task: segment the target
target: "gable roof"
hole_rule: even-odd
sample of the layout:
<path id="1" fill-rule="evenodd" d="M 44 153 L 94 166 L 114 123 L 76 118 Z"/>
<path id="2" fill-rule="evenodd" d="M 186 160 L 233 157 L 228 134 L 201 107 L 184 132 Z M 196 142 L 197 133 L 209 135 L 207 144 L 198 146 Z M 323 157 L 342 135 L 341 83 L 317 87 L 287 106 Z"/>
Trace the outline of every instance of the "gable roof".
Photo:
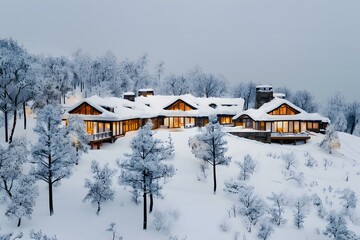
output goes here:
<path id="1" fill-rule="evenodd" d="M 198 110 L 196 109 L 198 108 L 193 105 L 187 102 L 181 98 L 178 99 L 174 101 L 173 101 L 162 109 L 167 110 L 169 110 L 169 108 L 178 102 L 182 102 L 187 105 L 193 110 Z"/>
<path id="2" fill-rule="evenodd" d="M 102 113 L 99 115 L 80 115 L 84 120 L 113 121 L 118 121 L 127 119 L 142 118 L 153 118 L 158 116 L 199 117 L 209 116 L 213 114 L 218 115 L 235 115 L 243 110 L 244 99 L 240 98 L 201 98 L 195 97 L 189 94 L 178 96 L 165 96 L 159 95 L 143 97 L 144 96 L 137 97 L 134 102 L 121 98 L 112 97 L 106 98 L 101 98 L 97 96 L 93 96 L 89 98 L 84 99 L 68 109 L 67 113 L 63 114 L 65 120 L 71 112 L 83 103 L 87 103 Z M 175 110 L 166 110 L 167 107 L 180 100 L 192 107 L 195 108 L 187 111 Z M 212 103 L 217 106 L 215 109 L 209 106 Z M 113 112 L 106 109 L 106 108 L 115 110 Z"/>
<path id="3" fill-rule="evenodd" d="M 233 121 L 244 115 L 247 115 L 256 121 L 279 121 L 284 120 L 284 121 L 288 120 L 309 121 L 315 121 L 330 122 L 329 119 L 317 113 L 308 113 L 304 110 L 298 107 L 289 101 L 288 100 L 275 97 L 269 102 L 264 104 L 258 109 L 249 109 L 240 113 L 233 117 Z M 270 115 L 269 113 L 285 104 L 299 112 L 298 114 L 292 115 Z"/>

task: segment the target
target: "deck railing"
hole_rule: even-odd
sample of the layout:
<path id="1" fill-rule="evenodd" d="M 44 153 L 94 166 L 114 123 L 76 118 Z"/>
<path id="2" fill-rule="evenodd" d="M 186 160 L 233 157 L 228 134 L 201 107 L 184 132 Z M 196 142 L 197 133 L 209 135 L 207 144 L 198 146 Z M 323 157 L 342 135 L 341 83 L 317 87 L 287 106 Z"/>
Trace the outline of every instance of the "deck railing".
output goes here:
<path id="1" fill-rule="evenodd" d="M 111 131 L 107 131 L 105 132 L 97 133 L 89 135 L 89 140 L 92 141 L 96 141 L 106 139 L 110 139 L 112 137 L 112 133 Z"/>

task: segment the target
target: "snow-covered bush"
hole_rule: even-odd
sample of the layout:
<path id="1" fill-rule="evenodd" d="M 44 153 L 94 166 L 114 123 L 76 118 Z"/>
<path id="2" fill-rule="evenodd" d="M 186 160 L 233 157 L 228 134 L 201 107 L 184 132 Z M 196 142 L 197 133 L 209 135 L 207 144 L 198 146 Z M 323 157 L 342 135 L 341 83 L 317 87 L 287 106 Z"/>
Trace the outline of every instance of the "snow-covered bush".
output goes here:
<path id="1" fill-rule="evenodd" d="M 307 152 L 304 154 L 305 160 L 305 166 L 309 167 L 311 168 L 316 167 L 318 166 L 317 162 L 312 156 L 309 152 Z"/>
<path id="2" fill-rule="evenodd" d="M 115 192 L 112 188 L 111 190 L 112 184 L 112 178 L 117 171 L 109 168 L 107 163 L 102 169 L 96 161 L 92 161 L 91 168 L 93 175 L 94 173 L 93 180 L 85 179 L 85 188 L 88 188 L 88 192 L 82 202 L 90 201 L 93 206 L 97 207 L 97 211 L 96 213 L 98 216 L 101 209 L 101 204 L 108 201 L 113 201 Z"/>
<path id="3" fill-rule="evenodd" d="M 30 239 L 33 240 L 57 240 L 57 237 L 56 236 L 50 237 L 52 236 L 48 236 L 45 234 L 43 234 L 41 230 L 38 232 L 33 231 L 35 230 L 31 230 L 30 233 Z"/>
<path id="4" fill-rule="evenodd" d="M 264 222 L 263 221 L 260 225 L 259 231 L 257 237 L 259 238 L 257 239 L 265 240 L 269 239 L 269 238 L 274 231 L 274 228 L 268 223 Z"/>
<path id="5" fill-rule="evenodd" d="M 342 189 L 340 199 L 343 200 L 343 205 L 345 212 L 345 214 L 348 214 L 351 209 L 355 209 L 357 205 L 357 200 L 356 193 L 350 189 L 348 188 L 347 188 L 343 190 Z"/>
<path id="6" fill-rule="evenodd" d="M 236 162 L 240 169 L 240 174 L 239 179 L 242 180 L 247 180 L 251 177 L 249 176 L 254 173 L 256 167 L 256 163 L 253 159 L 252 156 L 247 154 L 247 155 L 244 156 L 244 158 L 243 162 Z"/>
<path id="7" fill-rule="evenodd" d="M 320 197 L 316 194 L 313 194 L 311 198 L 313 204 L 317 209 L 317 214 L 320 218 L 324 218 L 327 214 L 327 212 L 323 204 L 323 202 Z"/>
<path id="8" fill-rule="evenodd" d="M 328 219 L 328 224 L 325 229 L 324 234 L 332 239 L 337 240 L 357 240 L 358 238 L 355 234 L 355 233 L 349 230 L 348 230 L 346 221 L 344 217 L 340 214 L 336 213 L 330 213 Z"/>
<path id="9" fill-rule="evenodd" d="M 116 228 L 116 223 L 112 222 L 106 230 L 107 232 L 111 232 L 112 236 L 112 240 L 123 240 L 123 237 L 122 236 L 118 236 Z"/>
<path id="10" fill-rule="evenodd" d="M 35 179 L 31 176 L 23 176 L 15 182 L 12 193 L 11 200 L 6 210 L 5 214 L 9 219 L 13 219 L 17 220 L 17 226 L 20 227 L 22 218 L 25 217 L 30 219 L 33 212 L 33 208 L 36 203 L 36 198 L 38 195 L 38 189 L 35 183 Z"/>
<path id="11" fill-rule="evenodd" d="M 285 208 L 289 203 L 288 199 L 287 198 L 283 193 L 277 194 L 272 192 L 271 196 L 267 198 L 271 201 L 271 205 L 270 205 L 268 210 L 270 215 L 271 215 L 271 222 L 279 226 L 282 225 L 286 224 L 286 219 L 284 219 Z"/>
<path id="12" fill-rule="evenodd" d="M 341 146 L 340 139 L 339 139 L 337 131 L 335 131 L 334 127 L 331 125 L 329 125 L 326 129 L 325 136 L 324 134 L 324 139 L 321 141 L 319 146 L 327 151 L 331 154 L 335 151 L 333 150 L 339 149 Z"/>
<path id="13" fill-rule="evenodd" d="M 1 227 L 0 229 L 0 240 L 11 240 L 22 239 L 23 235 L 23 234 L 24 233 L 20 232 L 14 236 L 14 234 L 12 233 L 2 233 L 1 231 Z"/>
<path id="14" fill-rule="evenodd" d="M 167 209 L 169 210 L 163 211 L 165 212 L 158 211 L 154 211 L 152 215 L 151 227 L 157 231 L 162 232 L 165 234 L 169 234 L 171 231 L 175 223 L 178 219 L 179 217 L 179 213 L 175 210 Z"/>
<path id="15" fill-rule="evenodd" d="M 291 167 L 296 168 L 297 162 L 297 160 L 296 160 L 294 152 L 289 152 L 291 153 L 283 153 L 281 156 L 282 160 L 283 158 L 284 165 L 286 170 L 290 170 Z"/>
<path id="16" fill-rule="evenodd" d="M 226 220 L 223 221 L 223 222 L 219 224 L 219 229 L 223 232 L 229 232 L 230 230 L 230 225 L 228 221 Z"/>
<path id="17" fill-rule="evenodd" d="M 287 170 L 283 171 L 283 175 L 285 180 L 287 181 L 292 180 L 296 182 L 300 186 L 302 186 L 304 182 L 304 173 L 302 172 L 298 172 L 290 170 L 286 171 Z"/>
<path id="18" fill-rule="evenodd" d="M 326 170 L 330 167 L 332 167 L 333 163 L 333 161 L 329 159 L 325 158 L 323 160 L 323 165 L 325 170 Z"/>

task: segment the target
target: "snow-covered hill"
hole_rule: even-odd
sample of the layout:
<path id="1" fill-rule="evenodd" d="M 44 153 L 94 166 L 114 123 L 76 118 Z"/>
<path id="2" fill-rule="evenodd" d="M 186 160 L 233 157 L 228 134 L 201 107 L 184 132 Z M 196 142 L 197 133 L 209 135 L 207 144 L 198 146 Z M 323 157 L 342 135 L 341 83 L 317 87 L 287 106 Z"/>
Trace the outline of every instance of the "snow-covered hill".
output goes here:
<path id="1" fill-rule="evenodd" d="M 178 239 L 196 240 L 205 239 L 257 239 L 258 225 L 252 228 L 251 234 L 246 229 L 245 218 L 239 215 L 235 217 L 229 213 L 233 204 L 237 202 L 236 197 L 223 191 L 224 181 L 231 178 L 238 179 L 239 169 L 234 161 L 243 161 L 245 155 L 250 154 L 257 163 L 256 171 L 246 183 L 255 187 L 255 193 L 259 195 L 269 204 L 270 200 L 266 198 L 272 193 L 284 193 L 291 200 L 303 195 L 311 196 L 316 193 L 322 200 L 327 213 L 332 210 L 341 211 L 342 205 L 340 191 L 346 188 L 353 190 L 360 197 L 360 138 L 339 132 L 342 148 L 332 155 L 319 148 L 318 144 L 324 136 L 315 133 L 307 144 L 293 145 L 266 144 L 236 137 L 231 135 L 227 136 L 229 150 L 227 154 L 233 157 L 230 166 L 218 166 L 218 191 L 214 195 L 212 189 L 212 174 L 209 169 L 206 181 L 199 181 L 201 160 L 194 158 L 188 146 L 188 138 L 197 133 L 198 129 L 156 130 L 155 137 L 167 140 L 170 133 L 175 144 L 175 158 L 172 162 L 176 169 L 176 174 L 164 187 L 164 198 L 155 200 L 154 209 L 160 211 L 172 210 L 178 212 L 179 217 L 168 235 L 150 228 L 147 232 L 142 230 L 142 204 L 137 205 L 132 202 L 130 191 L 117 183 L 119 171 L 116 162 L 126 152 L 130 152 L 129 143 L 136 132 L 127 133 L 125 137 L 119 139 L 113 144 L 104 144 L 101 150 L 92 150 L 83 156 L 70 178 L 63 180 L 61 185 L 54 190 L 54 215 L 49 217 L 47 187 L 43 182 L 38 182 L 40 194 L 31 220 L 24 219 L 21 228 L 16 228 L 16 222 L 9 221 L 3 214 L 5 210 L 5 203 L 0 204 L 0 233 L 22 231 L 27 236 L 30 229 L 41 230 L 49 235 L 56 235 L 59 240 L 80 239 L 92 240 L 105 239 L 112 239 L 111 233 L 105 231 L 111 222 L 116 222 L 117 232 L 126 240 L 149 239 L 169 239 L 169 236 L 178 236 Z M 89 204 L 81 202 L 85 196 L 84 180 L 91 177 L 90 165 L 92 160 L 96 160 L 102 165 L 109 163 L 110 167 L 118 170 L 112 182 L 116 192 L 114 201 L 103 205 L 99 216 L 96 215 L 96 209 Z M 299 230 L 293 224 L 293 208 L 290 203 L 286 208 L 285 215 L 287 222 L 284 226 L 274 226 L 274 232 L 269 239 L 290 239 L 294 240 L 313 239 L 329 239 L 322 234 L 328 221 L 318 217 L 316 208 L 311 204 L 309 216 L 305 219 L 304 228 Z M 286 180 L 283 173 L 285 168 L 282 154 L 294 152 L 297 162 L 294 172 L 305 174 L 302 185 L 293 180 Z M 18 127 L 17 136 L 26 137 L 32 143 L 37 140 L 31 130 L 36 120 L 29 118 L 29 129 L 25 132 Z M 346 216 L 349 228 L 360 236 L 360 220 L 352 222 Z M 310 154 L 318 165 L 312 168 L 304 165 Z M 360 210 L 356 209 L 354 214 L 360 219 Z M 0 136 L 2 140 L 4 129 L 0 128 Z M 150 214 L 150 226 L 154 214 Z M 226 230 L 220 230 L 221 223 Z"/>

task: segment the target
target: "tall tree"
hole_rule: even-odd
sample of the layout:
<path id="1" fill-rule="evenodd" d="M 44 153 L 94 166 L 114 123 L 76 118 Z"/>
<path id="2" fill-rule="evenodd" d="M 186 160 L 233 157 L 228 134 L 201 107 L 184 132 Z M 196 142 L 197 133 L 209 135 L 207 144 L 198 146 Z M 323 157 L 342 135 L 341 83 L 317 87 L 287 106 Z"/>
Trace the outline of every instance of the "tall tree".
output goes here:
<path id="1" fill-rule="evenodd" d="M 37 114 L 37 122 L 34 131 L 39 135 L 38 142 L 33 147 L 32 151 L 33 161 L 35 168 L 31 170 L 35 177 L 47 183 L 48 184 L 49 206 L 50 215 L 53 215 L 54 211 L 53 202 L 53 187 L 58 186 L 61 180 L 70 176 L 72 172 L 72 168 L 77 160 L 76 151 L 72 146 L 69 138 L 66 134 L 66 129 L 60 127 L 61 122 L 60 113 L 60 109 L 54 106 L 47 105 Z"/>
<path id="2" fill-rule="evenodd" d="M 314 101 L 314 96 L 307 90 L 299 90 L 293 94 L 290 100 L 292 103 L 306 111 L 310 113 L 316 112 L 318 108 L 315 102 Z"/>
<path id="3" fill-rule="evenodd" d="M 164 90 L 162 91 L 166 94 L 175 95 L 182 95 L 188 93 L 190 93 L 190 89 L 189 85 L 188 78 L 182 75 L 177 75 L 171 74 L 165 78 L 163 88 Z"/>
<path id="4" fill-rule="evenodd" d="M 209 116 L 209 122 L 206 126 L 202 128 L 200 133 L 189 139 L 189 145 L 193 154 L 198 158 L 213 166 L 212 167 L 213 173 L 213 187 L 214 195 L 216 192 L 217 185 L 216 178 L 216 165 L 228 165 L 231 160 L 231 157 L 226 157 L 225 154 L 228 150 L 227 146 L 227 142 L 225 138 L 226 133 L 222 131 L 222 127 L 218 121 L 217 116 Z"/>
<path id="5" fill-rule="evenodd" d="M 164 163 L 164 161 L 170 157 L 168 147 L 160 140 L 154 137 L 151 130 L 152 126 L 152 122 L 149 122 L 139 130 L 137 134 L 132 140 L 130 144 L 133 153 L 123 155 L 125 158 L 118 162 L 118 164 L 121 169 L 121 174 L 119 179 L 119 183 L 129 186 L 142 192 L 143 194 L 143 229 L 147 229 L 147 200 L 148 194 L 152 194 L 160 190 L 162 186 L 158 180 L 171 177 L 176 173 L 173 165 Z"/>
<path id="6" fill-rule="evenodd" d="M 227 87 L 225 78 L 224 77 L 218 76 L 216 76 L 212 74 L 207 74 L 203 73 L 200 69 L 194 69 L 188 74 L 193 86 L 193 92 L 195 96 L 208 98 L 209 97 L 217 97 L 224 96 L 227 91 Z"/>
<path id="7" fill-rule="evenodd" d="M 346 131 L 351 134 L 353 134 L 355 130 L 356 125 L 360 123 L 360 102 L 358 101 L 354 101 L 347 106 L 346 116 L 347 124 L 347 129 Z"/>
<path id="8" fill-rule="evenodd" d="M 243 98 L 244 100 L 244 110 L 246 110 L 250 108 L 250 107 L 254 107 L 255 103 L 256 85 L 256 84 L 252 82 L 247 82 L 249 83 L 241 83 L 236 86 L 234 90 L 233 97 L 238 98 Z"/>
<path id="9" fill-rule="evenodd" d="M 9 113 L 12 109 L 16 114 L 20 104 L 25 101 L 26 94 L 32 86 L 29 80 L 33 79 L 29 73 L 28 75 L 29 65 L 29 56 L 25 49 L 21 46 L 15 41 L 11 39 L 0 39 L 0 110 L 4 113 L 5 133 L 5 140 L 7 143 L 9 139 L 8 128 L 8 123 Z M 14 114 L 14 119 L 11 137 L 10 138 L 11 141 L 16 124 L 16 116 Z"/>
<path id="10" fill-rule="evenodd" d="M 333 96 L 329 98 L 328 103 L 326 110 L 326 114 L 329 118 L 331 121 L 331 123 L 336 131 L 345 131 L 347 127 L 347 122 L 346 117 L 345 115 L 347 106 L 345 100 L 345 96 L 338 92 L 333 95 Z"/>

